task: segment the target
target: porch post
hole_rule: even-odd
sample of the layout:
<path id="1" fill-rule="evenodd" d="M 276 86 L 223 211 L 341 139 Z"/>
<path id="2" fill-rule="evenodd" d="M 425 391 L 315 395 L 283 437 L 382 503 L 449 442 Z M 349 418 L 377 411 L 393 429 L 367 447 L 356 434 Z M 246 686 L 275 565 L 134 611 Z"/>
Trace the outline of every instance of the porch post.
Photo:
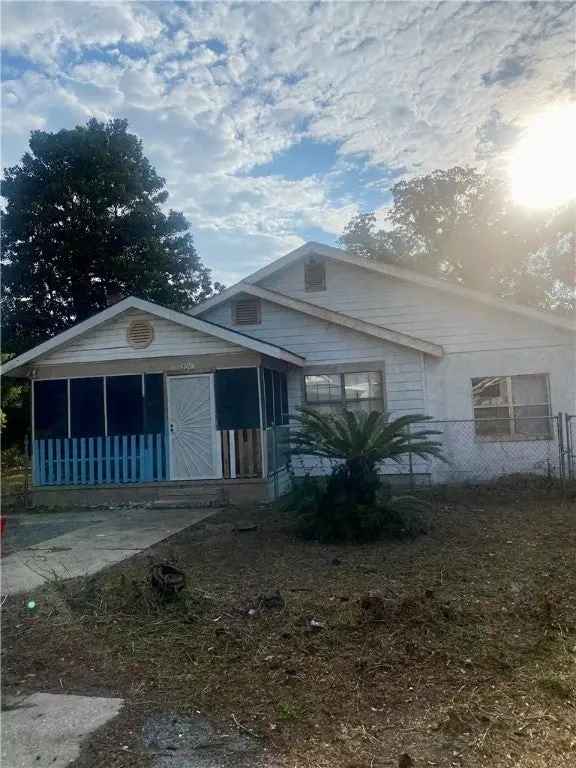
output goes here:
<path id="1" fill-rule="evenodd" d="M 236 460 L 236 440 L 235 436 L 236 434 L 235 430 L 228 430 L 228 447 L 229 455 L 230 479 L 236 479 L 237 475 Z"/>
<path id="2" fill-rule="evenodd" d="M 38 482 L 37 455 L 37 449 L 38 447 L 35 440 L 35 409 L 34 386 L 34 379 L 31 377 L 30 382 L 31 410 L 31 436 L 30 453 L 31 463 L 32 485 L 36 485 Z"/>

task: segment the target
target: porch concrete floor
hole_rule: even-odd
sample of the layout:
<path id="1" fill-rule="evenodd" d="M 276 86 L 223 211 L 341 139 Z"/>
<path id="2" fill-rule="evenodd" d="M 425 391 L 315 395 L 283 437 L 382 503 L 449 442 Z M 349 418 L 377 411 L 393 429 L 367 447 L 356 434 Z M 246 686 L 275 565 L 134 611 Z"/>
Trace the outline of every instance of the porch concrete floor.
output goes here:
<path id="1" fill-rule="evenodd" d="M 53 578 L 72 578 L 95 573 L 105 567 L 125 559 L 198 522 L 215 513 L 218 508 L 188 508 L 166 509 L 118 508 L 87 510 L 68 510 L 64 512 L 35 512 L 12 515 L 8 518 L 4 554 L 1 563 L 2 581 L 1 590 L 4 595 L 31 591 Z"/>

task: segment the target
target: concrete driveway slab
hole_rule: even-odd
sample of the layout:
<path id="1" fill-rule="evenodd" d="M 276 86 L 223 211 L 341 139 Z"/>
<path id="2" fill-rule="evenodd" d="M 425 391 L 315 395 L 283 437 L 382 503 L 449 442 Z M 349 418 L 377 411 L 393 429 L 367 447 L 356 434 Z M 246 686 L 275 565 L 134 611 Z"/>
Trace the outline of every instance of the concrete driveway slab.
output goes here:
<path id="1" fill-rule="evenodd" d="M 65 768 L 79 756 L 81 742 L 88 735 L 119 714 L 124 701 L 119 698 L 106 698 L 59 694 L 37 693 L 24 698 L 7 702 L 9 708 L 2 712 L 2 723 L 1 765 L 7 768 Z"/>
<path id="2" fill-rule="evenodd" d="M 1 564 L 3 594 L 13 594 L 31 591 L 54 578 L 71 578 L 95 573 L 105 567 L 125 559 L 202 520 L 219 510 L 215 508 L 165 509 L 131 508 L 85 511 L 79 513 L 79 526 L 62 534 L 22 548 L 4 557 Z M 32 513 L 28 516 L 30 524 L 38 526 L 46 525 L 46 517 L 53 513 Z M 65 512 L 68 521 L 74 512 Z"/>

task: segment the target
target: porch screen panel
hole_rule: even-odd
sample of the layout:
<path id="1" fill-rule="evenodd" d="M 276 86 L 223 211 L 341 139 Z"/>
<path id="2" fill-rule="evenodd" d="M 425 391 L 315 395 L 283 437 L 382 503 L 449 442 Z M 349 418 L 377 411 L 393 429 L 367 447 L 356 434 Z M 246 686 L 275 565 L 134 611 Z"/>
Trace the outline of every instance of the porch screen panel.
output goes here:
<path id="1" fill-rule="evenodd" d="M 270 426 L 274 424 L 274 390 L 273 371 L 269 369 L 263 369 L 264 388 L 266 421 L 266 426 Z"/>
<path id="2" fill-rule="evenodd" d="M 265 426 L 288 424 L 288 401 L 287 378 L 284 372 L 268 369 L 263 370 L 265 413 Z"/>
<path id="3" fill-rule="evenodd" d="M 105 435 L 103 377 L 96 378 L 86 378 L 70 379 L 70 421 L 71 437 L 100 437 Z"/>
<path id="4" fill-rule="evenodd" d="M 164 430 L 164 382 L 162 374 L 145 374 L 144 397 L 144 432 L 151 434 L 161 434 Z"/>
<path id="5" fill-rule="evenodd" d="M 252 429 L 260 427 L 260 418 L 258 380 L 258 369 L 254 368 L 219 370 L 214 375 L 215 388 L 216 414 L 217 429 L 224 430 Z"/>
<path id="6" fill-rule="evenodd" d="M 106 386 L 106 393 L 108 428 L 108 436 L 125 435 L 138 435 L 143 433 L 144 419 L 144 400 L 142 390 L 142 375 L 128 375 L 126 376 L 113 376 L 107 377 Z"/>
<path id="7" fill-rule="evenodd" d="M 284 372 L 274 371 L 274 425 L 281 425 L 288 422 L 287 388 L 286 375 Z"/>
<path id="8" fill-rule="evenodd" d="M 35 439 L 61 438 L 68 438 L 68 419 L 67 380 L 52 380 L 48 381 L 34 381 L 34 433 Z"/>
<path id="9" fill-rule="evenodd" d="M 289 414 L 287 377 L 286 373 L 281 372 L 280 375 L 280 392 L 281 408 L 280 423 L 285 425 L 289 423 Z"/>

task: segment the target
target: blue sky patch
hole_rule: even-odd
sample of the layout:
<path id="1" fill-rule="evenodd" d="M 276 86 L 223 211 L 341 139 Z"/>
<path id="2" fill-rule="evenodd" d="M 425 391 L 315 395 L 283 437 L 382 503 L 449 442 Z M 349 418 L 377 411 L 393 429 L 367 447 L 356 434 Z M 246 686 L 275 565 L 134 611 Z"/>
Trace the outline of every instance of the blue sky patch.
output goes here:
<path id="1" fill-rule="evenodd" d="M 293 145 L 287 150 L 279 154 L 271 161 L 257 166 L 251 170 L 250 175 L 257 177 L 261 176 L 278 175 L 290 180 L 300 180 L 314 175 L 323 176 L 332 169 L 337 159 L 337 147 L 336 143 L 320 142 L 306 138 Z"/>
<path id="2" fill-rule="evenodd" d="M 334 244 L 350 218 L 359 212 L 380 211 L 391 202 L 390 190 L 396 181 L 461 164 L 505 170 L 509 153 L 534 115 L 574 98 L 574 2 L 504 3 L 367 2 L 363 3 L 281 2 L 256 3 L 196 2 L 32 2 L 2 3 L 2 75 L 5 84 L 2 103 L 2 147 L 5 166 L 20 162 L 32 130 L 56 131 L 82 124 L 95 115 L 99 120 L 125 118 L 168 185 L 170 206 L 187 215 L 202 259 L 227 285 L 311 238 Z"/>

